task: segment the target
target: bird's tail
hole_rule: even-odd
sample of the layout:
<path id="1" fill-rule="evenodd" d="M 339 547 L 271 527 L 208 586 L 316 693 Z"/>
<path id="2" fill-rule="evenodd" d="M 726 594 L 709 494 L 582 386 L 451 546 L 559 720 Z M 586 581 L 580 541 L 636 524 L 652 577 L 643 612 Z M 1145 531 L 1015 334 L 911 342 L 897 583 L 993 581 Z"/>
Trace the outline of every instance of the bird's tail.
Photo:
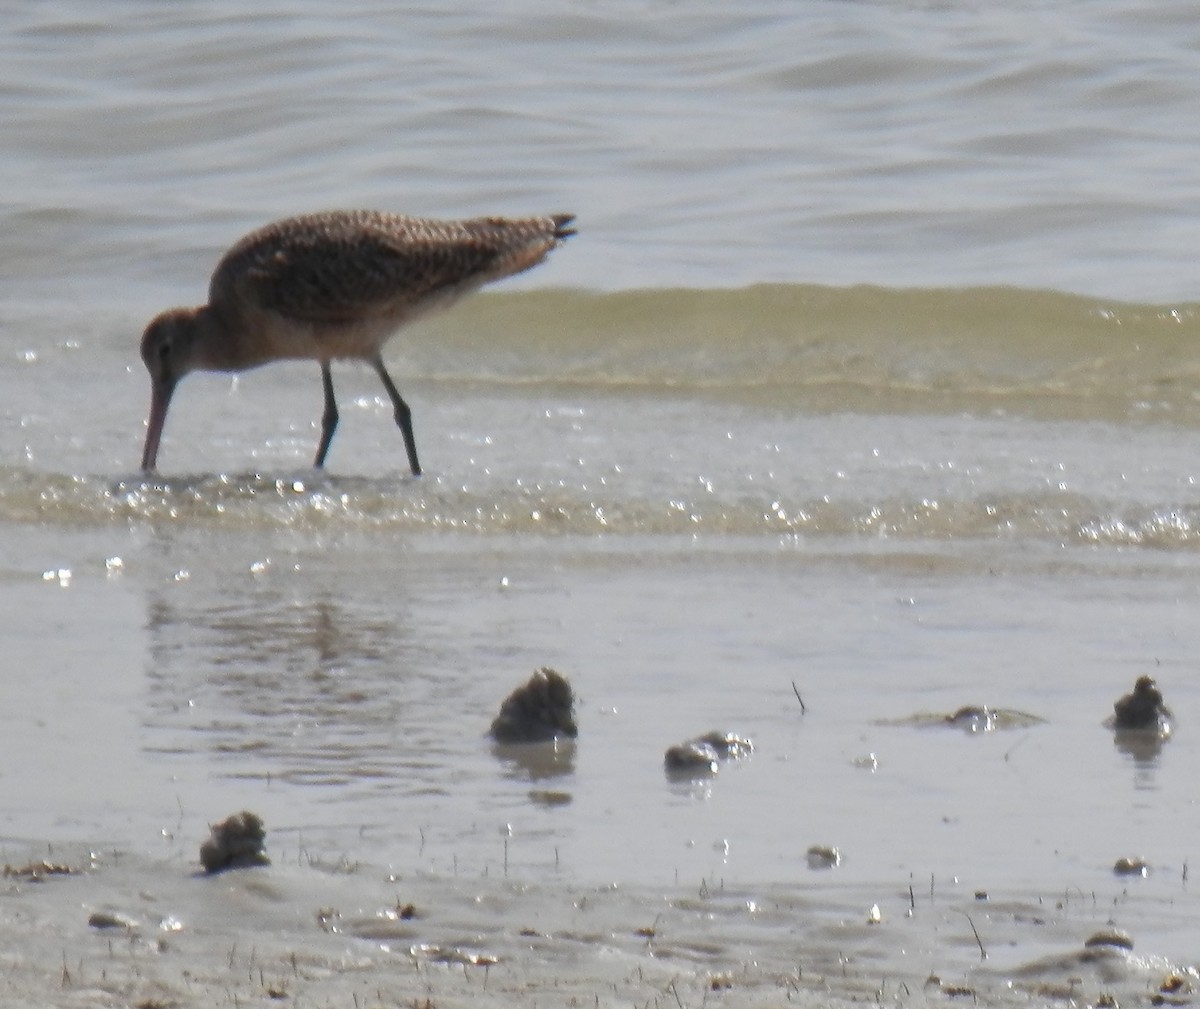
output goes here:
<path id="1" fill-rule="evenodd" d="M 556 214 L 547 216 L 516 219 L 486 218 L 463 222 L 471 243 L 487 259 L 474 279 L 477 285 L 525 271 L 542 262 L 548 254 L 566 239 L 576 233 L 571 225 L 575 218 L 573 214 Z"/>
<path id="2" fill-rule="evenodd" d="M 555 240 L 560 242 L 576 234 L 576 229 L 571 226 L 575 219 L 575 214 L 554 214 L 550 219 L 554 225 L 554 231 L 553 233 Z"/>

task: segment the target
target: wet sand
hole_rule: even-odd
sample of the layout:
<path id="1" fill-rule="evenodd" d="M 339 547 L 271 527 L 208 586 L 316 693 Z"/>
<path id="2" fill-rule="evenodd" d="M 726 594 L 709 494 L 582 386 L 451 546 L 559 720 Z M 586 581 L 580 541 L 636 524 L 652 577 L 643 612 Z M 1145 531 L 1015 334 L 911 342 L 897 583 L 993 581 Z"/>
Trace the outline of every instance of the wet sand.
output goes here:
<path id="1" fill-rule="evenodd" d="M 0 999 L 5 1005 L 142 1007 L 289 1004 L 300 1006 L 778 1006 L 828 1006 L 875 1002 L 917 1006 L 961 1001 L 994 1006 L 1041 1004 L 1143 1004 L 1158 994 L 1174 1005 L 1192 1001 L 1196 972 L 1155 953 L 1154 932 L 1185 927 L 1193 900 L 1182 883 L 1166 904 L 1120 881 L 1088 895 L 1070 887 L 1056 894 L 976 893 L 951 879 L 885 886 L 839 885 L 829 873 L 813 884 L 740 887 L 718 881 L 697 888 L 586 887 L 563 881 L 499 875 L 443 877 L 356 862 L 350 852 L 339 857 L 281 848 L 272 866 L 206 876 L 179 850 L 158 858 L 130 852 L 5 848 L 11 870 L 25 856 L 80 870 L 67 875 L 7 875 L 0 883 Z M 1084 946 L 1089 937 L 1114 930 L 1114 921 L 1134 942 L 1132 951 L 1112 945 Z"/>

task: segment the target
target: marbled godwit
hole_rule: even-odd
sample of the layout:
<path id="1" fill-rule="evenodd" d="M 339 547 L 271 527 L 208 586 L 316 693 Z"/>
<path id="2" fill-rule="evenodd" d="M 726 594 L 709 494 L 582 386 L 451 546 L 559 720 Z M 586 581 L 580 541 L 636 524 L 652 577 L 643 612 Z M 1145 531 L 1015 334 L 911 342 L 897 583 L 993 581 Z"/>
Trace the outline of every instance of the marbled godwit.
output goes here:
<path id="1" fill-rule="evenodd" d="M 381 347 L 404 323 L 432 309 L 445 306 L 487 283 L 531 268 L 573 232 L 571 214 L 521 219 L 485 218 L 445 222 L 369 211 L 332 212 L 280 220 L 247 235 L 224 255 L 211 277 L 208 305 L 168 310 L 151 321 L 142 338 L 141 354 L 152 379 L 152 399 L 142 462 L 143 471 L 153 471 L 170 399 L 179 380 L 191 370 L 240 371 L 281 359 L 314 359 L 320 362 L 324 394 L 323 430 L 313 466 L 322 467 L 338 421 L 330 367 L 333 359 L 358 358 L 373 365 L 391 400 L 414 476 L 420 472 L 409 408 L 384 367 Z"/>

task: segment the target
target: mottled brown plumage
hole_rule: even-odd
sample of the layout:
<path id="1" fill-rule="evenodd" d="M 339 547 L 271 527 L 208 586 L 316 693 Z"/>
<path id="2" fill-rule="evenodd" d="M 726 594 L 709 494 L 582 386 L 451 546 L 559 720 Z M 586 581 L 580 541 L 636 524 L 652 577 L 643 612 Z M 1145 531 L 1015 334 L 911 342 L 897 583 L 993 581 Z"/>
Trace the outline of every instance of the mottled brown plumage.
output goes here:
<path id="1" fill-rule="evenodd" d="M 239 371 L 280 359 L 311 358 L 320 362 L 325 399 L 321 438 L 314 465 L 321 468 L 338 420 L 330 369 L 332 359 L 357 358 L 372 364 L 391 398 L 413 473 L 420 474 L 409 410 L 384 367 L 380 348 L 400 327 L 419 315 L 447 305 L 488 282 L 531 268 L 573 232 L 571 214 L 522 219 L 486 218 L 457 221 L 423 219 L 370 211 L 335 211 L 279 220 L 245 236 L 224 255 L 212 275 L 207 306 L 167 310 L 152 321 L 142 337 L 141 353 L 152 378 L 152 402 L 142 463 L 143 470 L 153 470 L 171 395 L 180 378 L 192 370 Z"/>

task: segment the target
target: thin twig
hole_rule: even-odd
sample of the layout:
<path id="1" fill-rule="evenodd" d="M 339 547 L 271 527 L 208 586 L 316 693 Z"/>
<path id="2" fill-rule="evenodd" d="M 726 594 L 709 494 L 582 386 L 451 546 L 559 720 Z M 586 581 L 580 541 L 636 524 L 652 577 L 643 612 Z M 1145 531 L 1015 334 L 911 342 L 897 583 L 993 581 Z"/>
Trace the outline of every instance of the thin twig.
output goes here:
<path id="1" fill-rule="evenodd" d="M 1020 739 L 1004 753 L 1003 758 L 1005 762 L 1009 761 L 1011 756 L 1015 750 L 1025 742 L 1029 738 L 1028 734 Z"/>
<path id="2" fill-rule="evenodd" d="M 676 999 L 679 1009 L 683 1009 L 683 1005 L 676 987 L 674 979 L 672 980 L 669 986 Z"/>
<path id="3" fill-rule="evenodd" d="M 981 960 L 987 960 L 987 954 L 979 934 L 969 913 L 962 911 L 971 926 L 973 932 L 981 953 Z"/>
<path id="4" fill-rule="evenodd" d="M 806 706 L 794 680 L 791 684 L 794 693 L 801 707 L 802 715 L 806 714 Z"/>

